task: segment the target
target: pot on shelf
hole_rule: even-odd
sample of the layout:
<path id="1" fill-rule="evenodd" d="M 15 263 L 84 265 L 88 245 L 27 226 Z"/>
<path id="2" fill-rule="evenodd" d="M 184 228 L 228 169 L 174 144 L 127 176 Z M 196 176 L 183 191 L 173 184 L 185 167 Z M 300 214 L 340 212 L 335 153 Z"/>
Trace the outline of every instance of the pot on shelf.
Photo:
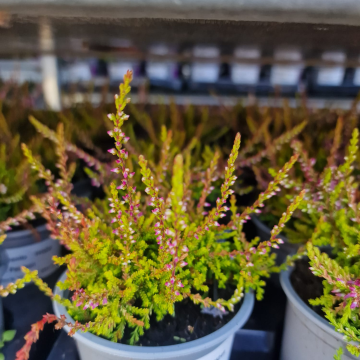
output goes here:
<path id="1" fill-rule="evenodd" d="M 9 283 L 23 277 L 21 266 L 25 266 L 32 270 L 38 270 L 39 276 L 43 278 L 48 276 L 58 269 L 58 266 L 53 263 L 52 258 L 55 255 L 60 255 L 61 247 L 59 242 L 49 237 L 50 233 L 46 228 L 46 224 L 34 228 L 35 231 L 27 230 L 12 230 L 7 233 L 7 236 L 1 247 L 4 251 L 8 260 L 6 269 L 0 279 L 0 285 L 5 286 Z"/>
<path id="2" fill-rule="evenodd" d="M 291 284 L 290 277 L 292 269 L 281 273 L 280 279 L 282 287 L 288 299 L 286 310 L 285 321 L 282 343 L 280 360 L 331 360 L 339 347 L 343 347 L 344 353 L 341 360 L 354 360 L 359 358 L 350 354 L 346 349 L 346 344 L 343 339 L 343 335 L 335 331 L 333 326 L 325 319 L 312 310 L 298 295 Z"/>
<path id="3" fill-rule="evenodd" d="M 246 323 L 252 312 L 254 304 L 254 293 L 247 293 L 237 314 L 228 323 L 218 330 L 208 335 L 193 341 L 176 345 L 155 347 L 139 346 L 133 346 L 119 343 L 115 343 L 97 336 L 89 332 L 83 333 L 78 331 L 74 336 L 81 360 L 141 360 L 155 359 L 172 360 L 229 360 L 233 341 L 236 331 Z M 53 301 L 54 312 L 58 316 L 65 315 L 68 322 L 75 323 L 68 313 L 65 307 Z M 64 297 L 65 292 L 56 287 L 54 293 Z M 63 282 L 66 277 L 66 272 L 58 279 Z M 69 331 L 69 327 L 65 327 L 65 331 Z"/>

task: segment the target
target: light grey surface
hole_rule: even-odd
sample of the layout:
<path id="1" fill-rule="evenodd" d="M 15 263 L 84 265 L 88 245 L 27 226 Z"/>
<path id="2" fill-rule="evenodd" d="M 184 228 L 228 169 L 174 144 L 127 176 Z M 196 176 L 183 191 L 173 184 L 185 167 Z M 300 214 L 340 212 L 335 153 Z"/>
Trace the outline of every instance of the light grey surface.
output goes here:
<path id="1" fill-rule="evenodd" d="M 341 360 L 353 360 L 358 358 L 348 353 L 345 347 L 345 343 L 341 334 L 336 332 L 329 322 L 313 311 L 303 302 L 292 286 L 290 279 L 291 269 L 281 273 L 280 278 L 281 284 L 288 300 L 286 311 L 284 328 L 280 360 L 328 360 L 332 359 L 337 349 L 341 347 L 345 350 Z"/>
<path id="2" fill-rule="evenodd" d="M 259 21 L 294 22 L 306 23 L 360 25 L 360 2 L 355 0 L 234 0 L 122 0 L 1 0 L 0 7 L 15 14 L 41 16 L 41 15 L 74 17 L 78 16 L 89 17 L 130 18 L 157 18 L 190 19 L 227 20 Z"/>
<path id="3" fill-rule="evenodd" d="M 133 346 L 112 342 L 94 335 L 89 332 L 86 333 L 78 332 L 74 335 L 79 350 L 88 356 L 82 360 L 93 360 L 104 359 L 108 360 L 121 359 L 152 359 L 193 360 L 205 355 L 222 345 L 234 336 L 235 332 L 246 323 L 252 312 L 254 304 L 254 294 L 250 292 L 245 294 L 244 300 L 238 312 L 233 319 L 221 328 L 213 333 L 199 339 L 190 342 L 177 345 L 152 347 L 144 346 Z M 65 307 L 54 301 L 53 304 L 54 311 L 57 316 L 65 315 L 68 322 L 74 323 L 74 321 L 67 312 Z M 64 298 L 64 292 L 57 287 L 54 292 Z M 65 271 L 58 281 L 63 281 L 67 278 Z M 222 354 L 217 359 L 225 359 Z M 65 327 L 65 331 L 69 331 L 69 327 Z M 88 355 L 92 355 L 91 359 Z"/>

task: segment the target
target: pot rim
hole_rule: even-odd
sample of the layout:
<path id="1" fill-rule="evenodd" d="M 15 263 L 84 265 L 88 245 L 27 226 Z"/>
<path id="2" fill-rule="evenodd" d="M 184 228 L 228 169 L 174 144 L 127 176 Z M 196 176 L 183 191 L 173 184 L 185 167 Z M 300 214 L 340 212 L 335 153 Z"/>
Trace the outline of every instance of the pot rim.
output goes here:
<path id="1" fill-rule="evenodd" d="M 17 238 L 22 237 L 28 235 L 32 235 L 32 234 L 31 230 L 25 229 L 21 230 L 11 230 L 7 232 L 6 233 L 6 237 L 5 241 L 13 238 Z M 46 223 L 35 227 L 35 229 L 39 232 L 43 232 L 47 231 L 49 232 L 46 227 L 47 225 Z M 46 239 L 41 239 L 41 241 L 44 240 Z"/>
<path id="2" fill-rule="evenodd" d="M 306 318 L 314 323 L 323 330 L 329 334 L 344 343 L 343 335 L 335 331 L 335 328 L 325 319 L 319 315 L 308 306 L 306 304 L 300 297 L 296 292 L 292 285 L 290 279 L 290 275 L 295 268 L 291 267 L 287 270 L 281 272 L 280 277 L 280 281 L 282 288 L 291 304 L 306 317 Z"/>
<path id="3" fill-rule="evenodd" d="M 185 356 L 214 346 L 214 343 L 219 344 L 224 341 L 233 334 L 246 323 L 252 312 L 255 300 L 253 292 L 247 292 L 245 295 L 240 308 L 236 315 L 226 324 L 218 330 L 201 338 L 186 343 L 164 346 L 135 346 L 113 342 L 97 336 L 89 332 L 84 333 L 79 331 L 75 333 L 74 338 L 78 341 L 88 346 L 113 355 L 124 356 L 130 356 L 134 359 L 163 359 L 172 358 L 175 356 Z M 53 307 L 56 316 L 65 315 L 67 322 L 75 322 L 70 316 L 64 306 L 53 300 Z M 53 294 L 62 296 L 64 291 L 56 286 Z M 66 278 L 66 270 L 58 280 L 63 282 Z M 69 327 L 65 326 L 64 329 L 69 332 Z"/>
<path id="4" fill-rule="evenodd" d="M 270 234 L 271 233 L 271 229 L 262 221 L 258 218 L 260 217 L 254 214 L 251 214 L 250 217 L 253 222 L 260 230 Z M 291 244 L 289 241 L 287 237 L 281 234 L 280 233 L 277 237 L 281 239 L 285 242 Z M 294 244 L 292 244 L 292 245 L 296 245 Z"/>

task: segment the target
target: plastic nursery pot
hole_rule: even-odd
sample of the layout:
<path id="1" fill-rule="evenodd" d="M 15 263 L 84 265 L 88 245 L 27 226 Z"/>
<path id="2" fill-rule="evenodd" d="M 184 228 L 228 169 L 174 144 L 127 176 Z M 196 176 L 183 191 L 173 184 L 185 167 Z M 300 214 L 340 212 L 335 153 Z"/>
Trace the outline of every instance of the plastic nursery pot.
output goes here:
<path id="1" fill-rule="evenodd" d="M 346 345 L 341 334 L 335 331 L 333 326 L 325 319 L 312 310 L 299 296 L 294 289 L 290 280 L 290 275 L 293 269 L 281 273 L 280 278 L 281 284 L 288 300 L 286 310 L 285 321 L 280 360 L 308 360 L 312 359 L 321 360 L 331 360 L 339 347 L 341 347 L 345 350 L 341 360 L 350 360 L 359 358 L 350 354 L 346 349 Z"/>
<path id="2" fill-rule="evenodd" d="M 132 346 L 124 344 L 115 343 L 92 334 L 90 332 L 84 333 L 78 331 L 74 336 L 81 360 L 132 360 L 136 359 L 141 360 L 153 359 L 174 360 L 226 360 L 230 358 L 233 341 L 236 331 L 246 323 L 252 312 L 254 304 L 254 293 L 247 293 L 237 314 L 228 323 L 218 330 L 202 338 L 186 343 L 176 345 L 155 347 L 139 346 Z M 67 321 L 74 322 L 63 305 L 53 302 L 54 311 L 57 316 L 65 315 Z M 56 287 L 54 292 L 63 298 L 65 292 Z M 63 282 L 66 277 L 66 272 L 58 279 Z M 65 327 L 65 331 L 69 331 L 69 327 Z"/>
<path id="3" fill-rule="evenodd" d="M 46 228 L 46 225 L 42 225 L 35 228 L 35 232 L 28 230 L 13 230 L 8 232 L 5 240 L 1 246 L 5 253 L 8 259 L 8 261 L 6 269 L 0 280 L 0 285 L 6 286 L 9 283 L 23 277 L 21 266 L 25 266 L 31 270 L 38 270 L 39 276 L 43 278 L 48 276 L 58 269 L 58 266 L 53 263 L 52 258 L 55 255 L 60 255 L 61 247 L 59 241 L 49 238 L 49 232 Z"/>
<path id="4" fill-rule="evenodd" d="M 93 190 L 94 188 L 91 184 L 91 180 L 87 178 L 88 179 L 83 179 L 78 181 L 74 183 L 72 193 L 73 191 L 73 194 L 79 197 L 87 198 L 91 198 L 93 194 Z"/>
<path id="5" fill-rule="evenodd" d="M 279 235 L 278 238 L 283 239 L 284 243 L 280 245 L 279 249 L 272 249 L 277 256 L 276 261 L 277 265 L 284 263 L 288 255 L 291 255 L 296 253 L 300 245 L 296 244 L 290 243 L 288 239 L 283 235 Z M 256 228 L 256 232 L 258 237 L 263 241 L 270 239 L 271 233 L 270 235 L 271 230 L 268 226 L 263 223 L 256 215 L 251 215 L 251 219 Z"/>

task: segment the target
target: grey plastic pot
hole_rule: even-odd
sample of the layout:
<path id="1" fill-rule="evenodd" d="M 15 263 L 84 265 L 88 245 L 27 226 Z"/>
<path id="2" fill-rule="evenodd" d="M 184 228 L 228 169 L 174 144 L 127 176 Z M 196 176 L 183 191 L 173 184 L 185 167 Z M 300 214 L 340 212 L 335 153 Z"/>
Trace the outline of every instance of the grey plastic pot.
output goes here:
<path id="1" fill-rule="evenodd" d="M 288 299 L 285 318 L 285 323 L 283 335 L 280 360 L 331 360 L 339 347 L 344 348 L 344 354 L 341 360 L 352 360 L 358 358 L 352 355 L 346 350 L 342 334 L 336 332 L 331 324 L 316 313 L 306 304 L 302 300 L 293 288 L 290 280 L 290 276 L 292 269 L 289 270 L 281 273 L 280 279 L 282 287 Z"/>
<path id="2" fill-rule="evenodd" d="M 254 293 L 247 293 L 241 306 L 240 309 L 233 319 L 217 331 L 202 338 L 186 343 L 176 345 L 155 347 L 133 346 L 112 342 L 90 333 L 83 333 L 78 331 L 74 336 L 81 360 L 141 360 L 155 359 L 172 360 L 226 360 L 230 358 L 232 345 L 235 333 L 240 328 L 246 323 L 252 312 L 254 304 Z M 75 323 L 64 307 L 56 302 L 53 302 L 54 311 L 57 316 L 65 315 L 68 322 Z M 54 292 L 64 298 L 65 292 L 56 287 Z M 66 272 L 58 279 L 63 282 L 66 278 Z M 65 327 L 65 331 L 69 331 L 69 327 Z"/>
<path id="3" fill-rule="evenodd" d="M 53 263 L 52 258 L 55 255 L 60 255 L 61 246 L 59 242 L 50 238 L 46 225 L 42 225 L 36 228 L 36 235 L 30 230 L 9 231 L 5 240 L 1 246 L 5 253 L 8 259 L 8 261 L 6 269 L 0 280 L 0 284 L 5 286 L 9 283 L 14 281 L 23 276 L 21 269 L 21 266 L 25 266 L 31 270 L 38 270 L 39 276 L 44 277 L 48 276 L 58 269 L 58 266 Z"/>
<path id="4" fill-rule="evenodd" d="M 282 235 L 277 236 L 285 242 L 277 249 L 273 249 L 273 251 L 277 256 L 276 261 L 278 265 L 284 263 L 288 255 L 291 255 L 296 253 L 300 245 L 290 243 L 288 239 Z M 251 219 L 255 226 L 256 226 L 257 236 L 259 236 L 262 241 L 268 240 L 270 238 L 271 234 L 270 235 L 271 230 L 268 226 L 263 223 L 256 215 L 251 215 Z"/>

